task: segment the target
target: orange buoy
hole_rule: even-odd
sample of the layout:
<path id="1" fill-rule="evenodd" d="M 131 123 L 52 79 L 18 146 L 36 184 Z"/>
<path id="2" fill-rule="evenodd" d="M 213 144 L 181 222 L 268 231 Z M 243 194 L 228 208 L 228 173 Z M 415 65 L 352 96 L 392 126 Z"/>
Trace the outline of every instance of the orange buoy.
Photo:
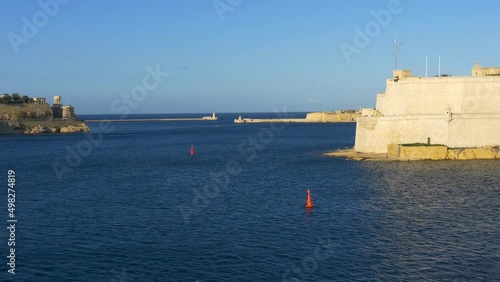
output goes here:
<path id="1" fill-rule="evenodd" d="M 192 144 L 190 152 L 190 155 L 193 156 L 195 154 L 194 149 L 194 144 Z"/>
<path id="2" fill-rule="evenodd" d="M 307 194 L 306 208 L 313 208 L 314 206 L 312 202 L 310 194 L 310 190 L 308 188 L 307 192 L 308 196 Z"/>

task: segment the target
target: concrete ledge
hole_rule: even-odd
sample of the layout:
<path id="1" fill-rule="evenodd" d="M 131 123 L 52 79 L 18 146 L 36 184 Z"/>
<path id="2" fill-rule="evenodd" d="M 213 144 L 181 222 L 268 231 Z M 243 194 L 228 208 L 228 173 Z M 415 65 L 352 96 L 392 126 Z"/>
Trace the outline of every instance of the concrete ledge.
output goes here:
<path id="1" fill-rule="evenodd" d="M 404 159 L 413 160 L 417 159 L 434 160 L 442 160 L 446 159 L 447 155 L 448 147 L 444 146 L 399 146 L 399 159 L 406 160 Z"/>
<path id="2" fill-rule="evenodd" d="M 395 157 L 392 157 L 386 154 L 374 153 L 365 153 L 357 152 L 352 148 L 348 149 L 340 149 L 336 151 L 324 153 L 325 156 L 334 157 L 338 157 L 361 161 L 398 161 L 399 159 Z"/>

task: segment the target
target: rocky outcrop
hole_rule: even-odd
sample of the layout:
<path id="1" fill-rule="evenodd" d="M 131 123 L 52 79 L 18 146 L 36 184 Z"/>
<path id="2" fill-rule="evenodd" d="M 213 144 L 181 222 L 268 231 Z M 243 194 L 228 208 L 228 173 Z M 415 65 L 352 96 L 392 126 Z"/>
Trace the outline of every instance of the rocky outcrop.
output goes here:
<path id="1" fill-rule="evenodd" d="M 461 150 L 455 149 L 448 149 L 446 159 L 452 160 L 456 160 L 459 159 L 460 151 Z"/>
<path id="2" fill-rule="evenodd" d="M 56 126 L 54 127 L 48 128 L 49 133 L 56 133 L 60 132 L 60 127 Z"/>
<path id="3" fill-rule="evenodd" d="M 454 149 L 449 149 L 449 150 L 453 156 L 454 157 L 449 159 L 452 159 L 466 160 L 473 159 L 493 159 L 498 158 L 498 153 L 496 148 L 488 147 L 484 148 L 476 148 Z"/>
<path id="4" fill-rule="evenodd" d="M 403 161 L 426 160 L 466 160 L 489 159 L 500 159 L 500 147 L 461 148 L 449 148 L 443 145 L 402 145 L 392 144 L 388 146 L 388 150 L 386 154 L 378 153 L 367 153 L 357 152 L 352 149 L 346 149 L 335 151 L 336 152 L 325 153 L 326 156 L 339 157 L 345 157 L 349 159 L 356 160 L 392 161 Z"/>
<path id="5" fill-rule="evenodd" d="M 90 130 L 90 128 L 84 123 L 79 124 L 81 125 L 72 125 L 60 128 L 59 132 L 63 133 L 80 132 L 89 132 Z"/>
<path id="6" fill-rule="evenodd" d="M 496 150 L 493 148 L 476 148 L 475 147 L 474 152 L 476 159 L 493 159 L 495 158 L 497 154 L 497 150 Z"/>
<path id="7" fill-rule="evenodd" d="M 49 121 L 18 121 L 0 122 L 0 134 L 31 134 L 54 133 L 61 133 L 84 132 L 89 132 L 90 128 L 86 124 L 80 120 L 53 120 Z"/>
<path id="8" fill-rule="evenodd" d="M 449 148 L 443 145 L 439 146 L 432 145 L 412 146 L 399 145 L 400 153 L 397 157 L 401 160 L 415 160 L 419 159 L 424 160 L 464 160 L 487 159 L 499 159 L 499 152 L 498 147 L 461 148 Z"/>
<path id="9" fill-rule="evenodd" d="M 32 127 L 28 127 L 24 129 L 24 134 L 36 134 L 45 133 L 49 132 L 47 128 L 41 125 L 36 125 Z"/>

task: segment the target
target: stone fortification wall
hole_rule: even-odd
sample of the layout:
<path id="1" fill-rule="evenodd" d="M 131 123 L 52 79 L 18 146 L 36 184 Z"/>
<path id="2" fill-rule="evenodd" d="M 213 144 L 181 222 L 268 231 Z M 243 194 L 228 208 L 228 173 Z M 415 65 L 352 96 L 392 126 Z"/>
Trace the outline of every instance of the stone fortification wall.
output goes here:
<path id="1" fill-rule="evenodd" d="M 313 113 L 308 113 L 306 116 L 306 120 L 312 122 L 346 122 L 355 121 L 357 117 L 361 116 L 361 114 L 357 112 L 353 113 L 345 112 L 311 112 Z"/>
<path id="2" fill-rule="evenodd" d="M 361 152 L 385 153 L 389 144 L 427 143 L 429 137 L 431 144 L 442 144 L 452 148 L 465 147 L 473 147 L 496 146 L 500 145 L 500 113 L 496 114 L 452 114 L 452 121 L 448 122 L 445 114 L 439 115 L 424 115 L 404 116 L 382 117 L 361 117 L 357 119 L 355 150 Z"/>
<path id="3" fill-rule="evenodd" d="M 472 76 L 496 76 L 500 75 L 500 68 L 498 67 L 489 68 L 483 67 L 479 65 L 479 62 L 477 62 L 475 66 L 472 69 Z"/>
<path id="4" fill-rule="evenodd" d="M 377 94 L 377 103 L 376 108 L 382 115 L 387 116 L 401 115 L 438 114 L 443 113 L 448 106 L 453 113 L 498 113 L 500 109 L 500 76 L 493 76 L 491 77 L 432 77 L 428 78 L 414 77 L 409 77 L 396 81 L 392 80 L 388 80 L 386 86 L 386 94 Z"/>
<path id="5" fill-rule="evenodd" d="M 494 146 L 500 145 L 500 93 L 500 76 L 448 77 L 439 77 L 425 78 L 408 76 L 401 79 L 391 79 L 386 82 L 386 93 L 377 95 L 377 101 L 376 110 L 381 116 L 365 116 L 357 119 L 355 150 L 359 152 L 386 153 L 388 144 L 427 143 L 429 137 L 431 144 L 442 144 L 452 148 Z"/>
<path id="6" fill-rule="evenodd" d="M 261 119 L 243 118 L 239 118 L 234 120 L 235 123 L 266 123 L 273 122 L 296 123 L 326 123 L 349 122 L 354 122 L 357 118 L 361 116 L 361 113 L 350 110 L 345 111 L 327 112 L 317 112 L 307 113 L 306 118 L 289 118 L 267 119 Z"/>
<path id="7" fill-rule="evenodd" d="M 18 113 L 22 112 L 31 113 L 35 113 L 38 115 L 44 115 L 47 111 L 51 112 L 51 107 L 47 104 L 0 104 L 0 120 L 15 120 Z"/>

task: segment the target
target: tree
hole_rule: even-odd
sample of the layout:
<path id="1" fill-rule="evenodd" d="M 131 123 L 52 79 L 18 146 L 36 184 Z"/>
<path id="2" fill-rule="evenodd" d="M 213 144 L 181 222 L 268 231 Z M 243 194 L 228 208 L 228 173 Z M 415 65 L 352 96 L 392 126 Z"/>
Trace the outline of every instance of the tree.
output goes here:
<path id="1" fill-rule="evenodd" d="M 21 98 L 21 103 L 29 103 L 30 99 L 27 95 L 23 95 Z"/>
<path id="2" fill-rule="evenodd" d="M 20 103 L 21 99 L 21 97 L 17 92 L 12 94 L 12 98 L 11 102 L 14 103 Z"/>
<path id="3" fill-rule="evenodd" d="M 6 93 L 2 95 L 1 98 L 1 103 L 7 104 L 10 103 L 11 99 L 11 95 L 10 95 Z"/>

